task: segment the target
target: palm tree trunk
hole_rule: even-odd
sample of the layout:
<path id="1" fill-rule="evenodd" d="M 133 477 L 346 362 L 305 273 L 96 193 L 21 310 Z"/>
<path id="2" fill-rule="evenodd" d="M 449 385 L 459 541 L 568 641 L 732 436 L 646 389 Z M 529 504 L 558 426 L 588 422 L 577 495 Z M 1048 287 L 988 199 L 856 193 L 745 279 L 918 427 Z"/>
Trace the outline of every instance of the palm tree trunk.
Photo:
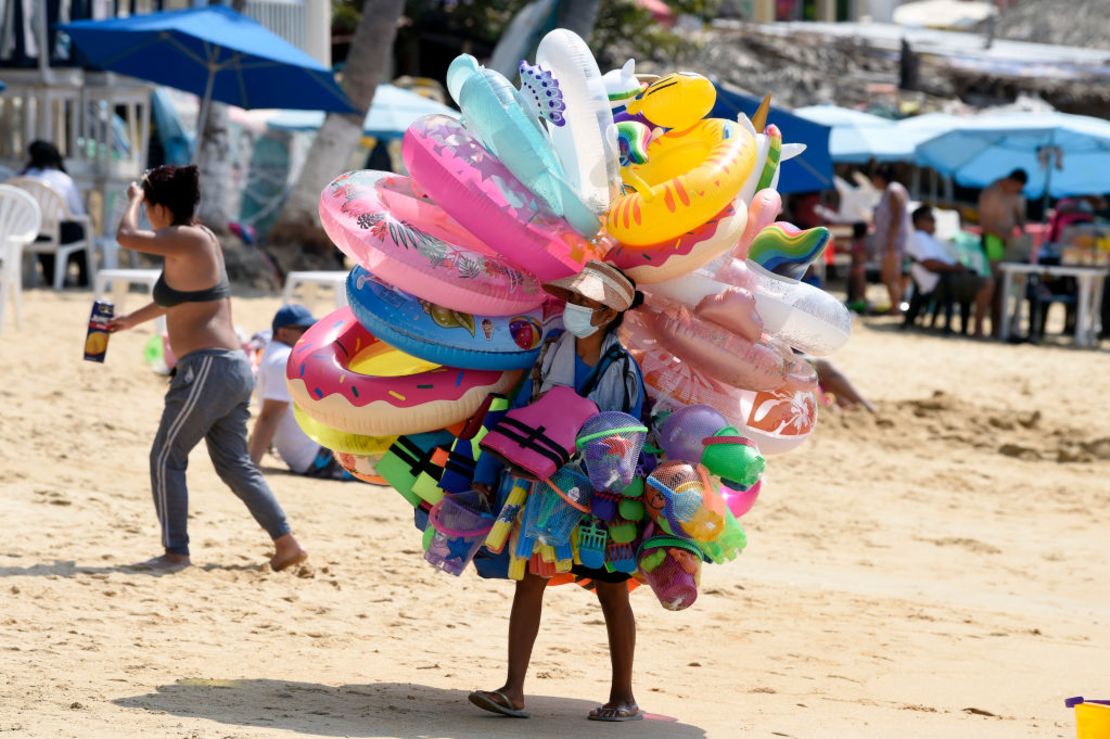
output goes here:
<path id="1" fill-rule="evenodd" d="M 231 210 L 232 203 L 239 203 L 239 197 L 232 197 L 232 165 L 228 105 L 212 101 L 209 107 L 206 121 L 198 121 L 197 143 L 194 158 L 198 166 L 200 183 L 201 199 L 198 211 L 198 219 L 220 236 L 229 234 L 228 224 L 238 215 Z M 231 8 L 240 13 L 245 11 L 246 0 L 232 0 Z M 210 5 L 220 5 L 220 0 L 209 0 Z"/>
<path id="2" fill-rule="evenodd" d="M 334 255 L 334 248 L 320 227 L 317 210 L 320 193 L 329 182 L 349 166 L 349 161 L 362 136 L 362 124 L 379 82 L 388 74 L 396 31 L 405 0 L 365 0 L 360 21 L 351 44 L 342 80 L 342 86 L 359 115 L 329 114 L 313 141 L 298 179 L 267 239 L 269 251 L 284 269 L 319 260 L 320 256 Z"/>

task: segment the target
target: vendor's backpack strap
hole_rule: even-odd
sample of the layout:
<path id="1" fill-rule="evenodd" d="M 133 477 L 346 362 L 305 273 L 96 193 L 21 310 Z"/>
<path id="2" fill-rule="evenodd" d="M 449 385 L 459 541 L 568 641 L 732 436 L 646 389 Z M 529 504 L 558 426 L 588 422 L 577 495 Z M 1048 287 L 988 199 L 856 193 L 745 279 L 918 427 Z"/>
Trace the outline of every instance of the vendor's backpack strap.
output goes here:
<path id="1" fill-rule="evenodd" d="M 534 399 L 542 386 L 543 366 L 551 349 L 558 341 L 561 335 L 547 338 L 544 342 L 536 362 L 533 364 L 530 375 L 532 384 L 530 400 Z"/>
<path id="2" fill-rule="evenodd" d="M 624 360 L 623 375 L 626 375 L 629 369 L 629 364 L 632 360 L 628 352 L 620 343 L 616 343 L 603 354 L 583 385 L 581 393 L 582 397 L 588 397 L 596 388 L 601 378 L 613 363 Z M 624 398 L 622 410 L 627 413 L 631 410 L 631 399 L 629 395 L 626 379 L 622 376 L 622 383 Z"/>

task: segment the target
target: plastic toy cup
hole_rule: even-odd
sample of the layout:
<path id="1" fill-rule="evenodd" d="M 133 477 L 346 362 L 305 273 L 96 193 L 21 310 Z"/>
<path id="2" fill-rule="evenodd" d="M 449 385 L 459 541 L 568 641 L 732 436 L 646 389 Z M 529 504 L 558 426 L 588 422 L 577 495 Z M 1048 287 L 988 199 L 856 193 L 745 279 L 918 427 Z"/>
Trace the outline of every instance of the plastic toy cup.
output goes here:
<path id="1" fill-rule="evenodd" d="M 563 467 L 547 480 L 534 486 L 526 504 L 524 520 L 525 535 L 554 547 L 569 543 L 572 532 L 589 509 L 592 489 L 586 476 L 570 467 Z"/>
<path id="2" fill-rule="evenodd" d="M 645 541 L 640 549 L 638 562 L 647 582 L 665 609 L 674 611 L 683 610 L 693 604 L 697 598 L 701 561 L 700 549 L 690 541 L 670 536 L 654 536 Z"/>
<path id="3" fill-rule="evenodd" d="M 495 520 L 483 495 L 473 490 L 463 493 L 445 495 L 443 499 L 432 507 L 428 515 L 429 521 L 434 532 L 425 552 L 425 560 L 435 567 L 458 577 L 472 560 L 482 545 Z"/>
<path id="4" fill-rule="evenodd" d="M 1110 700 L 1086 700 L 1082 697 L 1067 698 L 1064 705 L 1075 710 L 1077 733 L 1077 739 L 1107 739 L 1110 735 Z"/>

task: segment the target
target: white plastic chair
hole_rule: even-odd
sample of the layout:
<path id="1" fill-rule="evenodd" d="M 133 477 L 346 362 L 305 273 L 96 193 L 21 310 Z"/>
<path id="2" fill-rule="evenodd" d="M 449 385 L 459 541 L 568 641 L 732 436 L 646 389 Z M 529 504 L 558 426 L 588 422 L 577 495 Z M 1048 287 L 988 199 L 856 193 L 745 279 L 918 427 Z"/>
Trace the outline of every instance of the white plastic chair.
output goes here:
<path id="1" fill-rule="evenodd" d="M 14 305 L 16 330 L 22 330 L 22 296 L 21 263 L 24 246 L 35 241 L 41 226 L 41 215 L 38 204 L 33 197 L 21 189 L 0 184 L 0 333 L 4 327 L 3 316 L 10 297 Z"/>
<path id="2" fill-rule="evenodd" d="M 9 180 L 15 176 L 15 172 L 10 168 L 6 166 L 0 164 L 0 183 L 3 183 Z"/>
<path id="3" fill-rule="evenodd" d="M 44 240 L 32 242 L 26 250 L 32 253 L 52 253 L 56 256 L 52 283 L 55 290 L 62 289 L 70 254 L 85 250 L 88 267 L 88 277 L 91 284 L 95 278 L 96 268 L 96 252 L 91 220 L 88 215 L 77 215 L 69 212 L 62 194 L 41 181 L 25 177 L 11 179 L 7 184 L 24 190 L 37 201 L 42 217 L 40 236 L 46 236 Z M 83 224 L 84 236 L 82 240 L 63 245 L 60 240 L 61 224 L 64 220 Z"/>

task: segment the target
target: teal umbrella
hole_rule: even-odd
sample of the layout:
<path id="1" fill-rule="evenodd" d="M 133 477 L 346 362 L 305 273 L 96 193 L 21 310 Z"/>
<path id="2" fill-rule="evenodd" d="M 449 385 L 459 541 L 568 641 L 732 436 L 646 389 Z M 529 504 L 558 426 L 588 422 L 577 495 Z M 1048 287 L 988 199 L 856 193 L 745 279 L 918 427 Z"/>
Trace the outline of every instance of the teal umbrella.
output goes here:
<path id="1" fill-rule="evenodd" d="M 377 88 L 370 108 L 364 121 L 363 130 L 364 135 L 382 139 L 401 138 L 406 130 L 415 120 L 426 115 L 437 114 L 458 117 L 458 111 L 421 95 L 389 84 L 380 84 Z M 274 130 L 297 131 L 315 131 L 323 125 L 324 114 L 318 112 L 282 110 L 267 121 L 267 127 Z"/>

